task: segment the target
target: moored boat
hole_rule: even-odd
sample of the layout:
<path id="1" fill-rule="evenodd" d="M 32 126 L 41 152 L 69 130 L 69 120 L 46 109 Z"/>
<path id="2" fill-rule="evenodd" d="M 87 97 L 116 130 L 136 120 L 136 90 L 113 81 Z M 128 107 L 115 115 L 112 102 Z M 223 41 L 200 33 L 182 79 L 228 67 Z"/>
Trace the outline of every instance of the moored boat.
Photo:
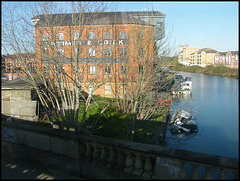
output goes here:
<path id="1" fill-rule="evenodd" d="M 183 94 L 191 94 L 192 92 L 192 84 L 191 77 L 186 77 L 184 82 L 181 83 L 181 89 Z"/>
<path id="2" fill-rule="evenodd" d="M 173 84 L 171 94 L 176 95 L 182 95 L 180 94 L 188 95 L 192 94 L 192 84 L 191 77 L 187 77 L 183 78 L 183 76 L 179 74 L 177 74 L 174 81 L 174 86 Z"/>
<path id="3" fill-rule="evenodd" d="M 192 120 L 192 115 L 186 111 L 182 110 L 183 109 L 179 109 L 175 111 L 173 117 L 172 115 L 172 119 L 170 123 L 170 129 L 172 133 L 190 132 L 196 132 L 198 131 L 198 127 L 196 123 Z"/>

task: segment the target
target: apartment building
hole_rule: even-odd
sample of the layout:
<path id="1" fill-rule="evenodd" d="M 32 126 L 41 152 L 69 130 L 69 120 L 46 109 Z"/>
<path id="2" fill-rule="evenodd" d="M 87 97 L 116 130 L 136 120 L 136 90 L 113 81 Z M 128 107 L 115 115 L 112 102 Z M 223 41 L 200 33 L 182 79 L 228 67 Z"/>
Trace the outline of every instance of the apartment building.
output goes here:
<path id="1" fill-rule="evenodd" d="M 214 58 L 214 65 L 224 65 L 225 63 L 226 57 L 226 53 L 228 52 L 218 52 L 220 51 L 216 52 L 216 54 Z"/>
<path id="2" fill-rule="evenodd" d="M 191 54 L 199 50 L 200 49 L 196 47 L 186 46 L 181 46 L 180 45 L 179 50 L 178 62 L 186 66 L 190 66 L 191 65 L 190 61 L 191 59 L 190 54 Z"/>
<path id="3" fill-rule="evenodd" d="M 30 53 L 21 53 L 23 54 L 19 54 L 7 55 L 5 56 L 4 69 L 3 71 L 2 69 L 2 74 L 7 76 L 9 81 L 10 80 L 15 79 L 26 76 L 22 71 L 23 67 L 24 66 L 26 65 L 30 72 L 34 72 L 35 71 L 36 63 L 36 54 Z"/>
<path id="4" fill-rule="evenodd" d="M 127 71 L 133 72 L 134 69 L 141 71 L 143 62 L 142 59 L 147 59 L 151 60 L 153 57 L 154 41 L 161 39 L 165 36 L 165 19 L 166 15 L 158 11 L 127 11 L 125 12 L 109 12 L 93 13 L 73 14 L 65 14 L 39 15 L 31 19 L 34 23 L 36 43 L 36 58 L 38 63 L 43 69 L 45 73 L 50 75 L 49 66 L 53 65 L 60 62 L 64 71 L 72 77 L 77 65 L 78 70 L 82 72 L 82 80 L 86 85 L 93 80 L 95 83 L 102 84 L 96 91 L 94 89 L 95 94 L 106 96 L 111 96 L 113 87 L 108 83 L 113 81 L 118 82 Z M 149 70 L 151 70 L 152 64 L 149 64 Z"/>
<path id="5" fill-rule="evenodd" d="M 193 66 L 191 65 L 196 65 L 204 67 L 208 65 L 213 65 L 214 63 L 214 58 L 216 54 L 217 51 L 210 48 L 203 48 L 205 49 L 201 49 L 190 54 L 190 65 Z"/>
<path id="6" fill-rule="evenodd" d="M 226 54 L 226 66 L 232 68 L 239 68 L 239 55 L 238 51 L 228 51 Z"/>
<path id="7" fill-rule="evenodd" d="M 1 72 L 4 73 L 5 71 L 5 65 L 6 67 L 5 62 L 5 58 L 6 56 L 5 55 L 1 55 Z"/>
<path id="8" fill-rule="evenodd" d="M 223 65 L 230 68 L 239 68 L 239 55 L 238 51 L 229 51 L 227 52 L 216 52 L 216 54 L 214 58 L 214 64 L 217 65 Z"/>

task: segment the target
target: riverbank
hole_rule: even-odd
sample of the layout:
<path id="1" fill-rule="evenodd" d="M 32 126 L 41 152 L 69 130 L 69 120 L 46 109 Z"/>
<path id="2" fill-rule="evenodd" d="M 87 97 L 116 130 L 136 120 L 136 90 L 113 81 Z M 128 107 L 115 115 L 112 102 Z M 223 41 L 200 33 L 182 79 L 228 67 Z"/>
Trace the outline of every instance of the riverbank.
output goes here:
<path id="1" fill-rule="evenodd" d="M 220 65 L 218 66 L 210 65 L 205 67 L 195 66 L 185 66 L 181 64 L 177 61 L 175 60 L 169 68 L 172 70 L 177 71 L 181 71 L 193 73 L 197 73 L 209 75 L 221 76 L 224 77 L 236 79 L 239 79 L 239 69 L 228 68 Z"/>

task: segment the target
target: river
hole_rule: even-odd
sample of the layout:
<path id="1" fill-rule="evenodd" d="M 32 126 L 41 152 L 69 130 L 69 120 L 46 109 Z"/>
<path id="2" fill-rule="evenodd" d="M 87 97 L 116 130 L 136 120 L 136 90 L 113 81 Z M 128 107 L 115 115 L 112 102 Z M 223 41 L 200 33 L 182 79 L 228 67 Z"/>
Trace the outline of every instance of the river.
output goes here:
<path id="1" fill-rule="evenodd" d="M 181 107 L 181 108 L 192 112 L 196 118 L 195 122 L 198 124 L 198 133 L 183 133 L 175 135 L 172 135 L 168 127 L 166 135 L 166 147 L 175 148 L 197 152 L 239 159 L 239 95 L 239 80 L 216 76 L 183 72 L 178 72 L 185 77 L 191 77 L 193 84 L 192 96 L 181 96 L 180 99 L 173 99 L 173 104 L 171 114 L 177 108 Z"/>

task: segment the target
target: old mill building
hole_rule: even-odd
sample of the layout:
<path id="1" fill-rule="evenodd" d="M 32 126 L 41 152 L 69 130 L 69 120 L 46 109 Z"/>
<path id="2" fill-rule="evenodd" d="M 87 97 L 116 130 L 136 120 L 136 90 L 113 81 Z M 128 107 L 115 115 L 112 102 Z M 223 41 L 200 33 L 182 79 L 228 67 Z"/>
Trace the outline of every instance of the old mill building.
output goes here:
<path id="1" fill-rule="evenodd" d="M 82 72 L 81 77 L 82 81 L 89 89 L 93 89 L 96 95 L 111 96 L 113 88 L 111 82 L 119 82 L 123 75 L 131 71 L 134 75 L 134 70 L 140 71 L 144 63 L 143 59 L 153 60 L 154 43 L 158 40 L 162 39 L 165 35 L 165 14 L 159 11 L 125 11 L 123 12 L 99 12 L 59 14 L 38 15 L 32 18 L 36 42 L 36 59 L 46 75 L 51 74 L 49 70 L 52 65 L 56 64 L 56 62 L 61 63 L 61 69 L 72 77 L 77 65 L 79 71 Z M 97 90 L 90 86 L 90 82 L 101 85 Z M 149 68 L 151 69 L 151 63 Z"/>

